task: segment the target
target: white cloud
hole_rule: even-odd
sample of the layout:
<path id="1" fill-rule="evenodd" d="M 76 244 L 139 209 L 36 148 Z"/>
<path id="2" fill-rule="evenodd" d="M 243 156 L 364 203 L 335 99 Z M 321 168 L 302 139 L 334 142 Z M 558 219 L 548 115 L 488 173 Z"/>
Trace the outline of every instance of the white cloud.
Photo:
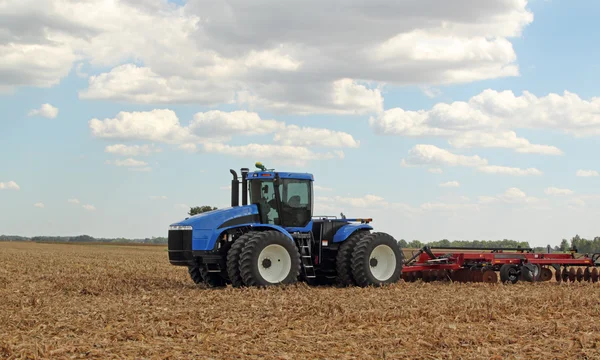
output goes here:
<path id="1" fill-rule="evenodd" d="M 549 187 L 544 190 L 544 192 L 548 195 L 570 195 L 574 193 L 574 191 L 569 189 L 565 189 L 553 187 Z"/>
<path id="2" fill-rule="evenodd" d="M 37 115 L 48 118 L 52 118 L 52 119 L 57 117 L 59 110 L 55 107 L 50 104 L 46 103 L 47 104 L 40 105 L 42 106 L 38 109 L 31 110 L 28 114 L 28 116 L 37 116 Z"/>
<path id="3" fill-rule="evenodd" d="M 189 129 L 181 127 L 179 120 L 174 111 L 166 109 L 154 109 L 154 110 L 143 112 L 119 112 L 115 118 L 100 120 L 95 118 L 89 121 L 89 126 L 94 136 L 104 138 L 126 140 L 141 140 L 156 141 L 175 144 L 197 139 L 190 133 Z"/>
<path id="4" fill-rule="evenodd" d="M 39 203 L 35 203 L 33 206 L 37 208 L 43 208 L 45 207 L 44 203 L 38 202 Z"/>
<path id="5" fill-rule="evenodd" d="M 88 122 L 93 135 L 102 138 L 114 138 L 124 140 L 136 140 L 157 141 L 172 144 L 178 144 L 178 148 L 189 153 L 202 152 L 215 152 L 238 156 L 286 159 L 290 163 L 301 165 L 310 160 L 344 158 L 344 153 L 338 149 L 327 153 L 314 152 L 306 147 L 358 147 L 359 143 L 349 133 L 320 128 L 305 127 L 301 128 L 295 125 L 287 126 L 284 122 L 261 119 L 257 113 L 242 111 L 210 111 L 196 114 L 188 126 L 182 126 L 176 114 L 168 109 L 142 112 L 119 112 L 116 118 L 103 120 L 93 119 Z M 105 147 L 106 152 L 127 156 L 144 155 L 161 150 L 147 146 L 118 144 Z M 275 144 L 259 144 L 235 145 L 223 144 L 234 135 L 245 136 L 270 134 L 274 133 Z M 129 163 L 119 161 L 113 162 L 119 166 L 136 166 L 129 159 Z M 202 145 L 199 150 L 197 144 Z"/>
<path id="6" fill-rule="evenodd" d="M 316 191 L 321 191 L 328 192 L 333 190 L 332 188 L 320 186 L 321 185 L 313 185 L 313 189 Z"/>
<path id="7" fill-rule="evenodd" d="M 92 76 L 88 79 L 88 88 L 80 92 L 80 98 L 85 99 L 122 101 L 145 104 L 166 103 L 197 103 L 205 105 L 216 105 L 220 103 L 229 103 L 234 101 L 234 93 L 232 89 L 217 81 L 190 78 L 185 76 L 171 75 L 160 76 L 149 67 L 139 67 L 134 64 L 124 64 L 113 68 L 110 72 Z"/>
<path id="8" fill-rule="evenodd" d="M 512 187 L 507 189 L 504 193 L 494 196 L 479 196 L 479 204 L 489 204 L 498 202 L 512 204 L 520 204 L 539 208 L 543 208 L 546 201 L 532 196 L 528 196 L 525 192 L 520 189 L 515 187 Z"/>
<path id="9" fill-rule="evenodd" d="M 363 0 L 334 7 L 324 7 L 318 2 L 288 2 L 285 7 L 274 7 L 264 2 L 218 1 L 213 2 L 189 1 L 182 7 L 160 0 L 106 2 L 99 0 L 76 2 L 50 0 L 42 2 L 9 0 L 3 3 L 10 11 L 0 16 L 0 39 L 4 41 L 0 47 L 0 71 L 11 75 L 0 79 L 0 87 L 10 89 L 19 86 L 50 86 L 56 84 L 75 66 L 78 71 L 83 63 L 90 74 L 89 87 L 80 95 L 88 99 L 108 99 L 142 103 L 175 102 L 210 104 L 238 102 L 283 111 L 303 113 L 313 112 L 357 114 L 382 111 L 382 100 L 379 83 L 432 85 L 465 82 L 519 75 L 515 52 L 508 39 L 519 35 L 534 18 L 525 1 L 496 1 L 493 5 L 465 0 L 431 6 L 427 3 L 406 4 L 402 2 L 382 3 Z M 320 16 L 298 16 L 305 13 L 318 13 Z M 96 75 L 98 68 L 111 70 Z M 470 8 L 466 13 L 458 9 Z"/>
<path id="10" fill-rule="evenodd" d="M 145 161 L 137 160 L 132 158 L 128 158 L 126 159 L 122 159 L 111 161 L 107 161 L 107 164 L 113 164 L 120 167 L 142 167 L 148 165 Z"/>
<path id="11" fill-rule="evenodd" d="M 429 172 L 435 174 L 439 174 L 443 173 L 443 169 L 439 168 L 432 168 L 428 169 Z"/>
<path id="12" fill-rule="evenodd" d="M 438 96 L 442 93 L 440 89 L 428 87 L 429 86 L 421 86 L 421 89 L 424 94 L 430 98 L 434 98 Z"/>
<path id="13" fill-rule="evenodd" d="M 337 131 L 322 128 L 302 127 L 294 125 L 289 125 L 275 134 L 274 141 L 277 143 L 284 145 L 291 145 L 315 147 L 340 147 L 359 148 L 360 142 L 354 139 L 353 136 L 345 132 Z"/>
<path id="14" fill-rule="evenodd" d="M 275 159 L 280 160 L 287 164 L 291 164 L 299 166 L 305 165 L 308 161 L 315 160 L 324 160 L 338 158 L 343 158 L 343 152 L 338 151 L 328 152 L 314 152 L 305 147 L 280 145 L 263 144 L 230 145 L 218 143 L 203 143 L 203 151 L 209 153 L 217 153 L 240 157 L 256 159 Z"/>
<path id="15" fill-rule="evenodd" d="M 543 174 L 541 171 L 535 168 L 531 168 L 523 169 L 514 167 L 498 166 L 478 166 L 478 171 L 490 174 L 499 174 L 515 176 L 522 176 L 533 175 L 538 176 Z"/>
<path id="16" fill-rule="evenodd" d="M 387 206 L 388 202 L 384 198 L 380 196 L 371 194 L 368 194 L 361 197 L 345 197 L 337 196 L 333 198 L 334 200 L 333 202 L 337 204 L 345 204 L 355 208 L 370 208 L 380 206 Z"/>
<path id="17" fill-rule="evenodd" d="M 242 106 L 247 105 L 252 108 L 259 107 L 277 111 L 305 115 L 316 113 L 344 115 L 361 115 L 369 113 L 377 113 L 383 111 L 383 97 L 380 89 L 372 89 L 351 79 L 346 78 L 334 80 L 329 84 L 313 84 L 309 87 L 305 84 L 298 84 L 295 79 L 293 83 L 284 85 L 280 83 L 254 86 L 258 90 L 253 93 L 249 91 L 241 91 L 237 93 L 237 103 Z M 296 93 L 311 97 L 305 101 L 294 99 Z"/>
<path id="18" fill-rule="evenodd" d="M 20 186 L 15 182 L 13 181 L 9 181 L 7 182 L 0 182 L 0 190 L 20 190 Z"/>
<path id="19" fill-rule="evenodd" d="M 460 185 L 458 181 L 450 181 L 448 182 L 447 182 L 439 184 L 440 187 L 459 187 Z"/>
<path id="20" fill-rule="evenodd" d="M 227 138 L 231 135 L 236 135 L 240 134 L 247 135 L 259 135 L 272 133 L 285 128 L 285 123 L 278 121 L 261 119 L 257 113 L 242 111 L 223 112 L 225 111 L 214 110 L 203 113 L 201 112 L 195 114 L 193 119 L 189 125 L 189 129 L 198 135 L 205 138 Z"/>
<path id="21" fill-rule="evenodd" d="M 489 132 L 489 133 L 478 131 L 469 131 L 458 134 L 449 140 L 449 144 L 456 148 L 502 148 L 513 149 L 517 152 L 522 153 L 533 153 L 549 155 L 562 155 L 563 151 L 554 146 L 534 144 L 523 138 L 519 138 L 514 131 Z"/>
<path id="22" fill-rule="evenodd" d="M 72 204 L 76 204 L 76 205 L 80 204 L 80 203 L 79 199 L 73 198 L 69 199 L 67 201 Z"/>
<path id="23" fill-rule="evenodd" d="M 486 165 L 488 161 L 478 156 L 474 156 L 456 155 L 447 150 L 439 148 L 433 145 L 418 144 L 409 150 L 408 157 L 403 160 L 402 164 L 409 166 L 431 165 L 462 166 L 472 167 Z"/>
<path id="24" fill-rule="evenodd" d="M 429 110 L 410 111 L 399 108 L 393 108 L 369 119 L 370 125 L 375 133 L 381 135 L 392 135 L 412 137 L 429 137 L 446 138 L 451 146 L 458 148 L 499 148 L 512 149 L 517 152 L 524 153 L 551 155 L 562 155 L 563 151 L 555 146 L 543 144 L 533 144 L 517 135 L 516 129 L 537 129 L 559 131 L 579 137 L 600 135 L 600 117 L 596 116 L 600 108 L 600 98 L 585 100 L 573 93 L 565 91 L 562 95 L 551 93 L 539 98 L 526 90 L 521 96 L 517 96 L 510 91 L 496 91 L 488 89 L 466 101 L 457 101 L 450 103 L 438 103 Z"/>
<path id="25" fill-rule="evenodd" d="M 82 206 L 85 210 L 90 211 L 94 211 L 96 210 L 95 206 L 87 204 Z"/>
<path id="26" fill-rule="evenodd" d="M 494 165 L 488 165 L 488 160 L 475 155 L 470 156 L 454 154 L 447 150 L 439 148 L 433 145 L 418 144 L 409 150 L 407 157 L 401 160 L 401 166 L 455 166 L 474 167 L 480 172 L 492 174 L 501 174 L 514 176 L 537 175 L 542 175 L 541 171 L 535 168 L 529 168 L 525 169 Z"/>
<path id="27" fill-rule="evenodd" d="M 163 151 L 159 148 L 157 148 L 153 145 L 133 145 L 116 144 L 112 145 L 105 146 L 105 152 L 117 155 L 126 156 L 139 156 L 143 155 L 147 156 L 153 153 L 157 153 Z"/>
<path id="28" fill-rule="evenodd" d="M 579 170 L 576 172 L 576 176 L 581 177 L 591 177 L 600 176 L 600 174 L 598 171 L 592 170 Z"/>

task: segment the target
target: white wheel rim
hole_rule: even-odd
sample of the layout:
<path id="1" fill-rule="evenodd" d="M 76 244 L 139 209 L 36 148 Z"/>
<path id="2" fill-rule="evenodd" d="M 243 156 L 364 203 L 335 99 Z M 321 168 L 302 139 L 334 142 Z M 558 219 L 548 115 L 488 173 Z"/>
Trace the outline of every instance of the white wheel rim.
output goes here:
<path id="1" fill-rule="evenodd" d="M 260 253 L 258 259 L 258 269 L 261 276 L 267 281 L 271 283 L 278 283 L 283 281 L 288 275 L 291 269 L 291 257 L 288 252 L 283 246 L 276 244 L 272 244 L 265 247 Z"/>
<path id="2" fill-rule="evenodd" d="M 370 270 L 373 276 L 379 281 L 385 281 L 389 279 L 393 274 L 396 268 L 396 257 L 394 252 L 389 246 L 385 245 L 379 245 L 375 247 L 371 253 L 369 260 Z"/>

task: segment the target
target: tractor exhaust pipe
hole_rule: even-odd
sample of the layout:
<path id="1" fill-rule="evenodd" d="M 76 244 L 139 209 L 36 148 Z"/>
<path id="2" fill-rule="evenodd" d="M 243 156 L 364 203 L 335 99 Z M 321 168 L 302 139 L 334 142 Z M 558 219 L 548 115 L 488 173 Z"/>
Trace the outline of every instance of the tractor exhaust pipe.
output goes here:
<path id="1" fill-rule="evenodd" d="M 234 176 L 231 182 L 231 207 L 235 207 L 239 206 L 239 182 L 237 173 L 232 169 L 230 169 L 230 173 Z"/>
<path id="2" fill-rule="evenodd" d="M 242 205 L 248 205 L 248 190 L 247 175 L 250 169 L 246 168 L 242 168 L 241 170 L 242 182 Z"/>

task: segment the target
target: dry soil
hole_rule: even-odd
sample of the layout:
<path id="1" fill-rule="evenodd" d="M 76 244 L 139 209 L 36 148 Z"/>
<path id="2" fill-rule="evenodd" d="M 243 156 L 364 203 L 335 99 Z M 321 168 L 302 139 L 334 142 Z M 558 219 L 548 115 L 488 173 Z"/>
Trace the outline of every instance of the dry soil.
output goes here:
<path id="1" fill-rule="evenodd" d="M 186 268 L 172 266 L 168 263 L 166 248 L 162 246 L 134 246 L 43 244 L 0 242 L 0 358 L 38 358 L 235 359 L 240 358 L 291 359 L 525 359 L 600 358 L 600 285 L 591 283 L 519 283 L 514 285 L 402 282 L 385 288 L 313 288 L 301 285 L 284 288 L 215 290 L 198 287 L 189 279 Z"/>

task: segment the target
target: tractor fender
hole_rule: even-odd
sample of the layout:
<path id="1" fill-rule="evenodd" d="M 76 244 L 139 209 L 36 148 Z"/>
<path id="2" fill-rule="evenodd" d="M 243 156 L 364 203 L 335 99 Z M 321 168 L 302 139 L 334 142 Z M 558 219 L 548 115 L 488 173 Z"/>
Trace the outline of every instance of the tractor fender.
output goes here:
<path id="1" fill-rule="evenodd" d="M 362 229 L 371 230 L 373 230 L 373 227 L 367 224 L 348 224 L 338 229 L 333 238 L 333 242 L 335 243 L 344 241 L 355 232 Z"/>
<path id="2" fill-rule="evenodd" d="M 221 235 L 224 231 L 236 228 L 245 227 L 249 227 L 253 230 L 261 231 L 264 230 L 275 230 L 280 232 L 287 236 L 293 242 L 293 238 L 289 232 L 285 229 L 281 227 L 276 225 L 265 224 L 249 223 L 245 223 L 247 224 L 242 224 L 221 228 L 214 232 L 210 243 L 214 245 L 216 241 Z"/>

